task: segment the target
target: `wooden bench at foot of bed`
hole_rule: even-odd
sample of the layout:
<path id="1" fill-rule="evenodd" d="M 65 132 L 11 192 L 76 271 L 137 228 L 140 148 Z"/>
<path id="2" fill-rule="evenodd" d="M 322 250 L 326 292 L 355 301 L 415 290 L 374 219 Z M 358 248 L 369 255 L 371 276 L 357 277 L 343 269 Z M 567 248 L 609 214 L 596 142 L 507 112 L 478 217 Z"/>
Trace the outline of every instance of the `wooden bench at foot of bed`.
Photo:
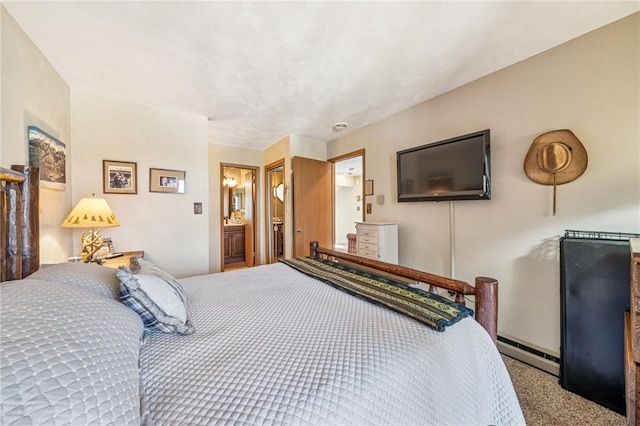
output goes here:
<path id="1" fill-rule="evenodd" d="M 498 281 L 494 279 L 485 277 L 476 277 L 475 282 L 475 287 L 466 282 L 432 274 L 414 269 L 384 262 L 374 260 L 346 253 L 319 247 L 318 242 L 312 242 L 310 249 L 311 257 L 322 257 L 335 259 L 357 264 L 397 276 L 429 285 L 429 291 L 433 293 L 439 288 L 455 293 L 455 302 L 465 305 L 465 296 L 475 296 L 475 319 L 489 334 L 493 341 L 497 342 Z"/>

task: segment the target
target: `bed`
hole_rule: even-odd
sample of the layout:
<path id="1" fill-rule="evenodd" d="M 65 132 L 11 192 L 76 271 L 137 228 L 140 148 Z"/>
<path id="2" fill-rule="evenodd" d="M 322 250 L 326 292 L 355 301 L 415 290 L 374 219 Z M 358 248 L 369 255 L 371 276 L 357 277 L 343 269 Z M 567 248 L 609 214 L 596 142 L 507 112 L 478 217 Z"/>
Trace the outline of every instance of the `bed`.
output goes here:
<path id="1" fill-rule="evenodd" d="M 311 245 L 310 256 L 236 271 L 177 279 L 145 259 L 135 259 L 129 267 L 116 270 L 94 264 L 63 263 L 32 270 L 31 261 L 15 255 L 2 257 L 7 270 L 21 272 L 0 285 L 1 333 L 0 352 L 0 424 L 417 424 L 454 425 L 525 424 L 507 369 L 496 348 L 497 281 L 479 277 L 474 285 Z M 37 187 L 12 175 L 16 197 L 32 196 Z M 141 308 L 159 287 L 169 290 L 151 307 Z M 23 232 L 31 221 L 14 211 L 10 215 Z M 3 183 L 3 212 L 20 209 L 15 202 L 5 202 L 8 197 Z M 462 305 L 466 298 L 475 298 L 475 313 Z M 414 288 L 413 281 L 427 284 L 429 291 Z M 3 229 L 11 221 L 3 217 Z M 448 300 L 449 291 L 457 301 Z"/>

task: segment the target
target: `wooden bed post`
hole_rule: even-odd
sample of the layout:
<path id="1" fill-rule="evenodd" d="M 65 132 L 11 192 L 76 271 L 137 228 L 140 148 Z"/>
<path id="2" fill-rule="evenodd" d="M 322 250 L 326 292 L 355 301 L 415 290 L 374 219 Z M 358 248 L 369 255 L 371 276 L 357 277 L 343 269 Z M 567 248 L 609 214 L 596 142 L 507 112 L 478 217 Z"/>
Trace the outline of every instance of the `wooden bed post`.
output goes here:
<path id="1" fill-rule="evenodd" d="M 476 319 L 487 331 L 494 342 L 497 343 L 498 289 L 498 281 L 494 279 L 485 277 L 478 277 L 475 279 L 476 301 Z"/>
<path id="2" fill-rule="evenodd" d="M 20 278 L 23 278 L 38 270 L 40 265 L 39 254 L 39 168 L 35 166 L 12 165 L 12 170 L 22 173 L 24 179 L 21 196 L 22 208 L 20 220 L 22 233 L 22 243 L 20 256 L 22 265 L 22 274 Z"/>
<path id="3" fill-rule="evenodd" d="M 2 264 L 3 262 L 3 276 L 0 278 L 4 281 L 22 279 L 22 262 L 20 249 L 22 245 L 22 235 L 20 223 L 21 223 L 22 205 L 21 186 L 19 181 L 13 180 L 5 183 L 2 194 L 3 200 L 3 218 L 7 219 L 2 223 L 3 253 Z"/>
<path id="4" fill-rule="evenodd" d="M 6 191 L 4 182 L 0 182 L 0 282 L 6 281 L 7 261 L 8 228 L 8 224 L 6 222 L 6 218 L 8 218 L 8 195 Z"/>
<path id="5" fill-rule="evenodd" d="M 319 256 L 317 250 L 319 246 L 319 245 L 318 241 L 312 241 L 310 244 L 310 256 L 316 258 Z"/>
<path id="6" fill-rule="evenodd" d="M 23 174 L 25 179 L 22 188 L 22 211 L 20 219 L 22 232 L 22 245 L 21 250 L 22 274 L 21 278 L 24 278 L 39 269 L 39 182 L 39 168 L 35 166 L 20 166 L 13 165 L 12 169 Z"/>

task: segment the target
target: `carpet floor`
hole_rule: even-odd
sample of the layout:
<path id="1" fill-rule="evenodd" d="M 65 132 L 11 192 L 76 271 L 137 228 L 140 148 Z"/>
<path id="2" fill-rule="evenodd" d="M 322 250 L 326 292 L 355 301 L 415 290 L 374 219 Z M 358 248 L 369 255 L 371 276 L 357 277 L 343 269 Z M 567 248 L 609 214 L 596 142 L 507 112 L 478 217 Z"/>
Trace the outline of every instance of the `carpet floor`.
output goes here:
<path id="1" fill-rule="evenodd" d="M 578 395 L 561 388 L 557 377 L 509 357 L 502 355 L 510 375 L 526 421 L 528 426 L 560 426 L 564 425 L 597 426 L 622 426 L 627 424 L 625 417 L 598 404 L 583 398 Z"/>

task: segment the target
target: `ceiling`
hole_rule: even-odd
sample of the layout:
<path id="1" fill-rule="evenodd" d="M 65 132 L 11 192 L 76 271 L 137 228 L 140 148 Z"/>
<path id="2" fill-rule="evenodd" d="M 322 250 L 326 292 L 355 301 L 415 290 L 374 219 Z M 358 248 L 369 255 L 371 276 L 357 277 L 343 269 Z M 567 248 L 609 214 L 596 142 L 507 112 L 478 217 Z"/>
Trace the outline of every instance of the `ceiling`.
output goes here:
<path id="1" fill-rule="evenodd" d="M 1 2 L 72 89 L 209 117 L 209 143 L 263 149 L 289 134 L 325 141 L 331 140 L 569 40 L 639 10 L 639 1 L 503 1 L 341 2 L 307 1 L 264 2 L 200 1 L 141 2 L 75 1 L 65 2 L 7 1 Z M 336 130 L 333 125 L 340 120 L 349 123 L 348 129 Z"/>

